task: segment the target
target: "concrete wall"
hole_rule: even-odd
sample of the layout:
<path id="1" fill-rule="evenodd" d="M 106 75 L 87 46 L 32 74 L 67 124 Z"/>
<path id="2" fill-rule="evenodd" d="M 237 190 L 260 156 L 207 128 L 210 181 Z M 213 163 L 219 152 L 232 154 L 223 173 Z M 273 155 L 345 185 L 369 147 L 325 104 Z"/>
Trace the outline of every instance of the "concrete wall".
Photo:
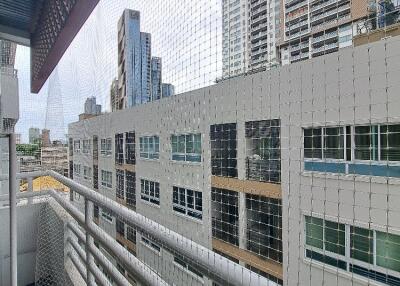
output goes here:
<path id="1" fill-rule="evenodd" d="M 400 36 L 355 48 L 345 48 L 336 53 L 269 71 L 224 81 L 216 85 L 163 99 L 155 102 L 71 124 L 69 130 L 69 137 L 84 139 L 98 134 L 99 138 L 113 137 L 117 132 L 136 131 L 136 179 L 137 211 L 154 220 L 202 244 L 211 248 L 211 180 L 209 130 L 211 124 L 236 122 L 238 133 L 238 169 L 239 179 L 245 179 L 245 160 L 244 125 L 246 121 L 274 119 L 281 119 L 283 233 L 284 285 L 356 285 L 375 284 L 363 278 L 355 277 L 350 273 L 311 264 L 304 258 L 304 214 L 312 213 L 330 216 L 351 224 L 365 225 L 371 224 L 372 229 L 389 228 L 390 232 L 396 233 L 400 232 L 400 211 L 397 207 L 400 203 L 400 185 L 398 180 L 375 177 L 317 174 L 304 171 L 302 144 L 302 128 L 312 126 L 330 126 L 372 123 L 400 122 L 400 100 L 398 93 L 400 86 Z M 200 131 L 202 135 L 202 161 L 199 165 L 170 161 L 171 151 L 170 134 Z M 197 222 L 177 215 L 172 209 L 172 185 L 184 186 L 203 192 L 203 221 Z M 139 159 L 139 137 L 145 135 L 160 135 L 160 160 L 152 161 Z M 160 207 L 150 206 L 140 200 L 140 178 L 160 181 Z M 115 164 L 113 158 L 102 158 L 99 154 L 99 174 L 101 169 L 111 170 L 114 174 L 112 190 L 102 188 L 99 175 L 99 191 L 110 197 L 115 198 Z M 90 156 L 74 155 L 74 162 L 91 165 Z M 147 253 L 138 242 L 138 255 L 142 256 Z"/>
<path id="2" fill-rule="evenodd" d="M 37 238 L 37 229 L 39 213 L 41 204 L 31 204 L 33 205 L 19 206 L 17 209 L 18 254 L 18 285 L 22 285 L 24 286 L 34 282 L 35 277 L 35 273 Z M 7 208 L 1 208 L 0 211 L 1 224 L 0 239 L 0 285 L 10 285 L 10 254 L 9 209 Z"/>

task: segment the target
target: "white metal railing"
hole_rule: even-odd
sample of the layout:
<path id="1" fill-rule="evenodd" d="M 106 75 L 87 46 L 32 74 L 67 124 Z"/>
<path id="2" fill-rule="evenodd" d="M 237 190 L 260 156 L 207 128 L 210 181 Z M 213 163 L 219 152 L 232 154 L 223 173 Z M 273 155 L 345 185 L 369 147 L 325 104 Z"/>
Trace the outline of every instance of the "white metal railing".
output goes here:
<path id="1" fill-rule="evenodd" d="M 94 204 L 102 208 L 106 208 L 125 221 L 136 228 L 137 232 L 150 237 L 162 245 L 164 249 L 178 254 L 187 263 L 214 281 L 223 285 L 260 285 L 276 286 L 277 284 L 240 265 L 185 237 L 102 195 L 97 192 L 53 171 L 25 173 L 16 174 L 17 179 L 26 179 L 28 183 L 28 191 L 17 195 L 16 199 L 30 199 L 37 197 L 50 196 L 74 218 L 75 223 L 68 223 L 67 226 L 78 239 L 86 243 L 84 248 L 71 238 L 66 241 L 78 255 L 68 254 L 83 279 L 91 286 L 90 279 L 94 278 L 102 285 L 109 285 L 108 280 L 94 263 L 94 259 L 103 267 L 117 285 L 130 285 L 126 277 L 121 274 L 118 270 L 93 243 L 93 238 L 97 240 L 108 252 L 113 254 L 139 282 L 145 285 L 168 285 L 159 275 L 132 254 L 102 229 L 94 223 L 92 217 Z M 80 211 L 58 191 L 51 190 L 32 192 L 32 179 L 40 176 L 50 176 L 85 198 L 85 214 Z M 9 196 L 1 196 L 0 200 L 6 200 Z M 8 179 L 7 176 L 1 176 L 0 180 Z M 86 235 L 78 226 L 85 228 Z"/>

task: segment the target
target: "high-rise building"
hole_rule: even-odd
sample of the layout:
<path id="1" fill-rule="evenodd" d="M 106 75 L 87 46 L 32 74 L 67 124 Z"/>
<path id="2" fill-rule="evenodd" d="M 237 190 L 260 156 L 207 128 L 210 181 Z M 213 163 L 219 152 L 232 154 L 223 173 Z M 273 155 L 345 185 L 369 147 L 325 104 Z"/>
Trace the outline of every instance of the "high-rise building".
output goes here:
<path id="1" fill-rule="evenodd" d="M 111 111 L 115 111 L 119 109 L 122 109 L 120 105 L 118 85 L 118 79 L 115 78 L 112 82 L 110 89 L 110 107 Z"/>
<path id="2" fill-rule="evenodd" d="M 140 11 L 125 9 L 118 23 L 118 86 L 119 90 L 116 96 L 118 104 L 118 109 L 128 108 L 140 104 L 151 101 L 151 34 L 140 32 Z"/>
<path id="3" fill-rule="evenodd" d="M 365 20 L 368 16 L 368 0 L 362 0 L 353 1 L 349 0 L 333 0 L 329 1 L 307 0 L 284 0 L 281 15 L 281 61 L 283 65 L 334 52 L 341 48 L 353 45 L 352 44 L 353 37 L 359 33 L 359 27 L 364 25 Z"/>
<path id="4" fill-rule="evenodd" d="M 279 58 L 277 48 L 277 43 L 279 42 L 280 32 L 279 17 L 280 19 L 280 0 L 252 0 L 248 2 L 249 23 L 248 28 L 248 69 L 251 71 L 266 67 L 276 66 L 279 62 Z"/>
<path id="5" fill-rule="evenodd" d="M 169 83 L 162 83 L 162 98 L 171 96 L 175 94 L 175 89 L 174 85 L 173 85 Z"/>
<path id="6" fill-rule="evenodd" d="M 50 130 L 48 129 L 42 129 L 42 133 L 41 137 L 42 145 L 43 146 L 45 147 L 50 145 L 51 144 L 50 135 Z"/>
<path id="7" fill-rule="evenodd" d="M 141 95 L 135 98 L 135 105 L 142 104 L 151 101 L 151 34 L 142 32 L 140 33 L 141 45 Z"/>
<path id="8" fill-rule="evenodd" d="M 222 56 L 223 64 L 223 77 L 225 78 L 244 73 L 246 70 L 246 66 L 248 62 L 248 51 L 247 53 L 248 45 L 248 0 L 224 0 L 222 4 L 223 18 L 223 41 L 222 46 L 223 58 Z"/>
<path id="9" fill-rule="evenodd" d="M 41 136 L 40 133 L 40 129 L 38 128 L 32 127 L 30 128 L 29 129 L 29 144 L 38 144 L 40 141 Z"/>
<path id="10" fill-rule="evenodd" d="M 90 97 L 86 99 L 84 106 L 84 113 L 86 114 L 95 115 L 99 115 L 101 112 L 101 105 L 97 104 L 96 101 L 96 97 Z"/>
<path id="11" fill-rule="evenodd" d="M 157 57 L 152 57 L 151 62 L 151 85 L 152 91 L 151 89 L 152 95 L 152 100 L 157 100 L 161 98 L 162 94 L 162 63 L 161 58 Z"/>
<path id="12" fill-rule="evenodd" d="M 224 0 L 223 4 L 223 78 L 237 75 L 249 71 L 255 71 L 264 68 L 268 68 L 279 64 L 279 57 L 277 47 L 280 36 L 280 0 Z"/>

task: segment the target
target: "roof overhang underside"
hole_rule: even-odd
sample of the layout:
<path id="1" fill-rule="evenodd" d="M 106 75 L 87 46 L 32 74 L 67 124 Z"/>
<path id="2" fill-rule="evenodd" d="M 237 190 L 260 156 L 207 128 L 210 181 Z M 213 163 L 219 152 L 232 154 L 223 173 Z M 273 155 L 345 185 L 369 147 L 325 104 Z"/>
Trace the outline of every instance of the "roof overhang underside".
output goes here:
<path id="1" fill-rule="evenodd" d="M 0 38 L 8 40 L 31 47 L 31 92 L 38 93 L 56 66 L 70 44 L 97 4 L 100 0 L 0 0 Z"/>

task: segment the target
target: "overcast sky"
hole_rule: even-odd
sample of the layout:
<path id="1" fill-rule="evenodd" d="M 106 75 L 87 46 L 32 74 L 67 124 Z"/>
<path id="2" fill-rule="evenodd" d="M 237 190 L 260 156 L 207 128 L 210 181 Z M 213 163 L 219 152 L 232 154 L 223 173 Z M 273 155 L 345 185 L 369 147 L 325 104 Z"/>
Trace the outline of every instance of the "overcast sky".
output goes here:
<path id="1" fill-rule="evenodd" d="M 20 106 L 20 116 L 16 132 L 21 133 L 23 142 L 28 142 L 28 127 L 50 128 L 52 140 L 60 138 L 67 132 L 67 127 L 70 122 L 77 121 L 79 114 L 83 112 L 83 104 L 87 97 L 94 95 L 105 110 L 109 111 L 109 92 L 112 79 L 117 76 L 117 23 L 125 7 L 141 11 L 141 31 L 152 33 L 152 55 L 162 57 L 162 72 L 163 82 L 168 82 L 174 84 L 178 93 L 198 88 L 212 84 L 216 78 L 220 76 L 222 65 L 222 54 L 221 50 L 222 38 L 221 0 L 151 0 L 147 1 L 137 0 L 101 0 L 62 58 L 57 67 L 41 90 L 39 94 L 30 94 L 30 48 L 18 46 L 16 58 L 16 69 L 18 69 Z"/>

